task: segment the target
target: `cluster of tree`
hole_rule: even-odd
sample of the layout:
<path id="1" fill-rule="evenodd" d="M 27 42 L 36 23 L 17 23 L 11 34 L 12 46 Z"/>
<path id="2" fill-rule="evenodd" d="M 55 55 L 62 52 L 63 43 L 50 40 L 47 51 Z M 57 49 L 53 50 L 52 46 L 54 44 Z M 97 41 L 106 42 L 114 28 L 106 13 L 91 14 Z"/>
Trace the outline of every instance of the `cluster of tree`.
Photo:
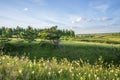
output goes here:
<path id="1" fill-rule="evenodd" d="M 57 29 L 57 26 L 52 26 L 51 28 L 37 29 L 30 26 L 26 27 L 28 28 L 23 28 L 18 26 L 15 28 L 10 28 L 4 27 L 0 28 L 0 37 L 3 38 L 21 38 L 30 42 L 37 38 L 43 39 L 47 39 L 52 40 L 53 38 L 56 39 L 60 38 L 64 36 L 69 37 L 75 37 L 75 34 L 73 30 L 63 30 Z M 53 42 L 55 42 L 54 39 Z"/>

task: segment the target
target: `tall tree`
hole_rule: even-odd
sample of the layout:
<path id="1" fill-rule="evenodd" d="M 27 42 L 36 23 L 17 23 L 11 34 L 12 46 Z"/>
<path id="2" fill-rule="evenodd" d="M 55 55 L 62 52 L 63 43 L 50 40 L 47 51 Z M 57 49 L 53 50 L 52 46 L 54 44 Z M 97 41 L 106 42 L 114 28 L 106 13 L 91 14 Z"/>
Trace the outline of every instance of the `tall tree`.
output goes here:
<path id="1" fill-rule="evenodd" d="M 44 29 L 41 31 L 40 31 L 38 35 L 40 36 L 40 38 L 46 39 L 51 41 L 51 43 L 57 47 L 59 46 L 60 39 L 61 35 L 59 33 L 59 29 L 58 31 L 57 26 L 52 26 L 52 27 L 48 29 Z"/>
<path id="2" fill-rule="evenodd" d="M 34 29 L 30 26 L 28 26 L 25 32 L 26 33 L 21 33 L 22 36 L 23 34 L 23 38 L 29 42 L 30 42 L 34 41 L 37 36 Z"/>

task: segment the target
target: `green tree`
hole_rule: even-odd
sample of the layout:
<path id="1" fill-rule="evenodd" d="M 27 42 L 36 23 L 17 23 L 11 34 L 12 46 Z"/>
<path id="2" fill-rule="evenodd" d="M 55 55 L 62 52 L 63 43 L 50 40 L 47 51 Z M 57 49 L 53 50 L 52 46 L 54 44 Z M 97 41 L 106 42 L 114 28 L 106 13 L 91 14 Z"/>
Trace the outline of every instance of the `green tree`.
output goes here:
<path id="1" fill-rule="evenodd" d="M 30 42 L 34 41 L 37 36 L 34 29 L 30 26 L 28 26 L 25 32 L 26 33 L 20 33 L 22 37 L 23 35 L 23 38 L 29 42 Z"/>
<path id="2" fill-rule="evenodd" d="M 2 27 L 2 34 L 0 36 L 0 51 L 2 51 L 2 53 L 5 46 L 6 42 L 8 42 L 9 39 L 7 39 L 11 36 L 11 32 L 9 28 Z"/>
<path id="3" fill-rule="evenodd" d="M 49 32 L 48 29 L 43 29 L 39 31 L 38 36 L 39 37 L 41 37 L 39 38 L 44 40 L 47 39 L 48 41 L 49 37 L 48 39 Z"/>
<path id="4" fill-rule="evenodd" d="M 39 32 L 38 36 L 43 39 L 49 40 L 55 47 L 59 47 L 59 44 L 61 35 L 59 33 L 59 29 L 58 31 L 57 26 L 52 26 L 52 27 L 48 29 L 44 29 Z"/>

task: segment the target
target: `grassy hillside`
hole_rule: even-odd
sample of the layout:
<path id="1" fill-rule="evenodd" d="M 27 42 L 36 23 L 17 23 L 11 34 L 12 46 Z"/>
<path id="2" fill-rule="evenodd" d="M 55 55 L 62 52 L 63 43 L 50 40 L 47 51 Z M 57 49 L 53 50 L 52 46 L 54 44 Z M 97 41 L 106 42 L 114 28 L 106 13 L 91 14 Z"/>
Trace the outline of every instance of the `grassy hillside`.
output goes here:
<path id="1" fill-rule="evenodd" d="M 104 33 L 100 34 L 78 34 L 76 38 L 78 39 L 75 39 L 79 41 L 90 42 L 94 42 L 103 43 L 116 44 L 120 44 L 120 33 Z"/>

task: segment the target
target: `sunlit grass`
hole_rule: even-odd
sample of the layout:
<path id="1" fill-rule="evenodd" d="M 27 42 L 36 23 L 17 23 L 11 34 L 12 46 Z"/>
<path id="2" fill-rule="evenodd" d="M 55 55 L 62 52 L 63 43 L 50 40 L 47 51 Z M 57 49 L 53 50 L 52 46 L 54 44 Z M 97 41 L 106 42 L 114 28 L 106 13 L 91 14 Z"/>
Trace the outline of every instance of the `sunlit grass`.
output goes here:
<path id="1" fill-rule="evenodd" d="M 120 65 L 118 66 L 116 66 L 112 64 L 107 64 L 106 63 L 107 67 L 104 67 L 103 62 L 101 57 L 98 59 L 94 65 L 89 64 L 89 62 L 85 62 L 82 60 L 81 59 L 76 61 L 74 60 L 71 62 L 66 59 L 67 58 L 61 59 L 59 62 L 56 58 L 52 58 L 50 61 L 49 59 L 45 60 L 42 58 L 37 61 L 35 59 L 32 61 L 25 57 L 24 56 L 20 58 L 16 57 L 12 57 L 4 55 L 0 56 L 0 80 L 119 80 L 120 78 Z"/>

